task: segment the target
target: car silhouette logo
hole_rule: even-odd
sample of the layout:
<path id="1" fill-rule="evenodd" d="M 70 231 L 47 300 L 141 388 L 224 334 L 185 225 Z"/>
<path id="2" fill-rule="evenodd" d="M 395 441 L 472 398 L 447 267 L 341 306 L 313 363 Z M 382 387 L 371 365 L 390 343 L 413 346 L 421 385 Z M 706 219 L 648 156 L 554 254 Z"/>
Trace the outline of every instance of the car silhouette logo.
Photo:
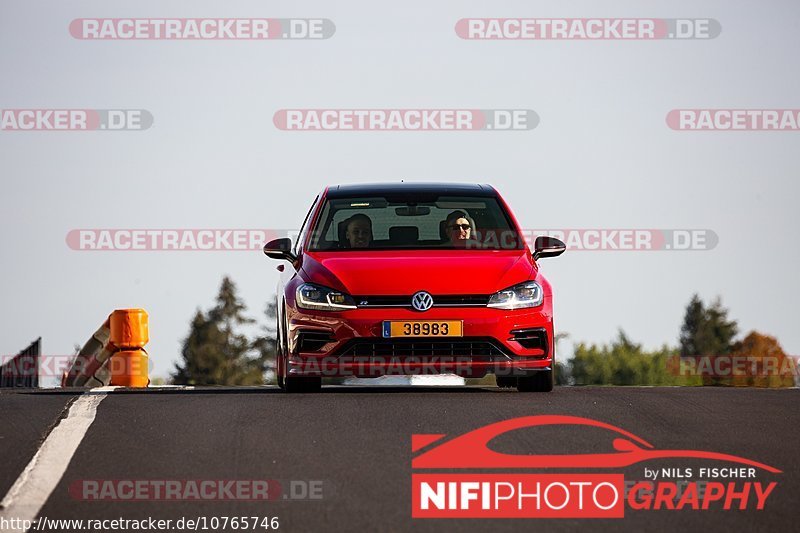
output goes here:
<path id="1" fill-rule="evenodd" d="M 419 291 L 412 296 L 412 306 L 415 310 L 420 311 L 426 311 L 432 307 L 433 303 L 433 297 L 428 292 L 424 291 Z"/>
<path id="2" fill-rule="evenodd" d="M 412 434 L 412 452 L 423 452 L 412 459 L 412 469 L 497 469 L 520 468 L 546 469 L 551 468 L 622 468 L 649 460 L 688 458 L 724 461 L 755 467 L 774 473 L 782 473 L 779 469 L 748 459 L 732 455 L 698 450 L 660 450 L 634 434 L 609 424 L 587 418 L 557 415 L 541 415 L 515 418 L 487 425 L 450 439 L 445 434 Z M 602 453 L 558 455 L 517 455 L 496 452 L 488 447 L 489 442 L 506 432 L 518 429 L 552 425 L 559 425 L 604 428 L 616 434 L 612 444 L 614 453 Z M 435 443 L 439 443 L 429 449 L 421 451 Z"/>

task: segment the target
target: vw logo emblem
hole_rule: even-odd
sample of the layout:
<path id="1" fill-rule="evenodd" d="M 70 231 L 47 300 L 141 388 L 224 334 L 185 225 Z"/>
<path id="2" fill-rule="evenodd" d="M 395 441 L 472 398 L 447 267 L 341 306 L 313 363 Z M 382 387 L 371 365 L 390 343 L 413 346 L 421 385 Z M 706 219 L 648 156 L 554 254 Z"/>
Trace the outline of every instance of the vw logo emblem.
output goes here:
<path id="1" fill-rule="evenodd" d="M 432 295 L 425 291 L 419 291 L 412 296 L 412 306 L 415 310 L 420 311 L 426 311 L 431 308 L 433 304 L 433 300 Z"/>

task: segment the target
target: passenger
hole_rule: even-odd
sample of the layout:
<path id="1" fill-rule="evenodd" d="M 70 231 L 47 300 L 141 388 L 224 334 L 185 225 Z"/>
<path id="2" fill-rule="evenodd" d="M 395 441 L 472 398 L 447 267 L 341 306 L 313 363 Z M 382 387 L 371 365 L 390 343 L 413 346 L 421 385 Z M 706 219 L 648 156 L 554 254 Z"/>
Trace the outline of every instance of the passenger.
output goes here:
<path id="1" fill-rule="evenodd" d="M 370 218 L 363 214 L 356 214 L 349 218 L 346 227 L 345 236 L 348 242 L 350 248 L 365 248 L 369 247 L 372 241 L 372 223 Z"/>
<path id="2" fill-rule="evenodd" d="M 445 221 L 445 232 L 449 239 L 451 244 L 460 245 L 465 245 L 467 241 L 471 239 L 473 230 L 472 225 L 465 212 L 460 210 L 450 212 Z"/>

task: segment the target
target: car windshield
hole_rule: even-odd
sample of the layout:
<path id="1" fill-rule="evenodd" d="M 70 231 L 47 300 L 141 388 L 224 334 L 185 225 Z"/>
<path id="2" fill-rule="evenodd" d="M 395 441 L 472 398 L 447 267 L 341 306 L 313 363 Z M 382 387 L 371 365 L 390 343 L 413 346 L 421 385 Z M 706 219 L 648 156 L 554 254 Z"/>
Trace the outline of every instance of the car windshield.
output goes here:
<path id="1" fill-rule="evenodd" d="M 335 251 L 405 249 L 470 249 L 481 250 L 520 249 L 524 243 L 512 225 L 509 217 L 496 199 L 491 197 L 472 197 L 441 196 L 432 198 L 417 199 L 386 197 L 367 197 L 333 198 L 327 200 L 320 216 L 311 232 L 309 251 Z"/>

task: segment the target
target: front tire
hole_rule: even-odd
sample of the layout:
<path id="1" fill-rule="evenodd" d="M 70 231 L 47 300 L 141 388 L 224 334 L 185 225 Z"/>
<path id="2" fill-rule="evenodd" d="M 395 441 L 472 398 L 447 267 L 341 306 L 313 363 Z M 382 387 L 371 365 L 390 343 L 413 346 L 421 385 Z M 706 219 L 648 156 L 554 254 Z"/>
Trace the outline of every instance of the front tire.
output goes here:
<path id="1" fill-rule="evenodd" d="M 554 382 L 554 377 L 553 370 L 535 372 L 532 376 L 522 377 L 517 378 L 517 390 L 520 392 L 549 392 L 553 390 Z"/>
<path id="2" fill-rule="evenodd" d="M 276 365 L 277 383 L 280 389 L 288 393 L 319 392 L 321 389 L 321 377 L 305 376 L 288 376 L 288 356 L 287 333 L 282 319 L 278 316 L 278 326 L 276 358 Z"/>
<path id="3" fill-rule="evenodd" d="M 297 376 L 289 376 L 284 379 L 284 390 L 289 393 L 310 393 L 319 392 L 321 389 L 321 377 Z"/>
<path id="4" fill-rule="evenodd" d="M 280 313 L 276 313 L 277 317 L 276 318 L 276 362 L 275 364 L 277 383 L 281 390 L 285 390 L 284 371 L 286 364 L 284 357 L 286 350 L 284 346 L 285 334 L 281 318 Z"/>
<path id="5" fill-rule="evenodd" d="M 513 388 L 517 386 L 517 378 L 510 376 L 496 376 L 496 383 L 498 388 Z"/>

